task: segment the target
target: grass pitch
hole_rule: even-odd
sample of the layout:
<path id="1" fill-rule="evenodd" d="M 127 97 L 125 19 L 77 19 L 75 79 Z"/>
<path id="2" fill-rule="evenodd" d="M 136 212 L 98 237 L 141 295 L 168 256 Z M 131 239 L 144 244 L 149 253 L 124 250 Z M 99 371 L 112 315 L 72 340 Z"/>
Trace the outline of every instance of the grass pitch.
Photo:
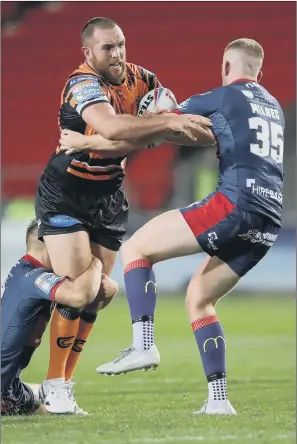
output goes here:
<path id="1" fill-rule="evenodd" d="M 286 296 L 270 297 L 238 296 L 227 297 L 218 305 L 218 313 L 224 327 L 227 343 L 228 379 L 229 397 L 238 413 L 238 417 L 196 417 L 191 413 L 200 407 L 207 396 L 207 387 L 195 341 L 185 314 L 183 297 L 159 297 L 156 316 L 156 340 L 161 356 L 161 366 L 154 372 L 136 372 L 116 377 L 100 376 L 95 373 L 96 366 L 114 358 L 117 350 L 131 345 L 131 329 L 127 305 L 123 296 L 116 299 L 108 309 L 100 314 L 96 325 L 82 355 L 76 374 L 76 393 L 79 404 L 92 414 L 88 417 L 68 416 L 23 417 L 5 418 L 2 422 L 2 443 L 7 444 L 51 444 L 67 442 L 73 444 L 112 444 L 163 443 L 182 444 L 193 443 L 218 444 L 222 443 L 247 444 L 287 444 L 295 442 L 295 300 Z M 37 351 L 29 368 L 24 372 L 23 380 L 33 382 L 41 382 L 46 372 L 48 357 L 48 342 L 46 334 L 42 346 Z"/>

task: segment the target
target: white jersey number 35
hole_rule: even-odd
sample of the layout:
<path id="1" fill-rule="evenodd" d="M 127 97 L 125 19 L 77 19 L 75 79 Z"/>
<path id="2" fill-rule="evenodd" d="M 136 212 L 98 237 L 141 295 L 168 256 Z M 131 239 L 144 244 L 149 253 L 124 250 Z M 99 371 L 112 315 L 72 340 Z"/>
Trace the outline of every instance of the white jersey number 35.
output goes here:
<path id="1" fill-rule="evenodd" d="M 269 122 L 264 119 L 260 117 L 255 117 L 248 118 L 249 125 L 249 129 L 256 130 L 256 136 L 258 141 L 262 143 L 259 144 L 255 143 L 250 144 L 250 152 L 258 156 L 262 157 L 266 157 L 270 156 L 275 162 L 279 163 L 283 163 L 284 140 L 283 133 L 284 131 L 282 126 L 277 123 L 273 122 Z"/>

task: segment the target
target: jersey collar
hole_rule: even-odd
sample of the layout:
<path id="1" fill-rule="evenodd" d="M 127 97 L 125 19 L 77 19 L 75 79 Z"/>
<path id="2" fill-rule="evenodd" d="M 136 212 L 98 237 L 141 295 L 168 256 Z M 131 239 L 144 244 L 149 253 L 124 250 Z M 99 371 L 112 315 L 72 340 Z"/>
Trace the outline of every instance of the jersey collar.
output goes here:
<path id="1" fill-rule="evenodd" d="M 25 255 L 21 258 L 26 261 L 39 268 L 45 268 L 45 266 L 32 256 L 28 254 Z"/>
<path id="2" fill-rule="evenodd" d="M 249 79 L 241 78 L 239 79 L 237 79 L 230 83 L 232 84 L 242 82 L 251 82 L 255 83 L 256 82 L 257 84 L 257 81 Z"/>

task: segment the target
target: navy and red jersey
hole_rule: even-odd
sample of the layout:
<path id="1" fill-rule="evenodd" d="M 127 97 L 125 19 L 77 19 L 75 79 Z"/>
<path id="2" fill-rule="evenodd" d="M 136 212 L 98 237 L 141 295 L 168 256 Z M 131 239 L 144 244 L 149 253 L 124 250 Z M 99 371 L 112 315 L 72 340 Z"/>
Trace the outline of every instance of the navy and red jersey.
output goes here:
<path id="1" fill-rule="evenodd" d="M 2 288 L 1 293 L 2 297 L 1 302 L 1 389 L 6 390 L 23 366 L 23 351 L 30 339 L 30 336 L 46 306 L 50 306 L 51 302 L 55 300 L 55 291 L 64 279 L 45 269 L 45 267 L 28 254 L 17 262 L 10 272 Z"/>
<path id="2" fill-rule="evenodd" d="M 278 226 L 282 226 L 284 128 L 285 124 L 283 113 L 278 101 L 263 87 L 255 82 L 241 79 L 229 85 L 218 88 L 203 94 L 193 96 L 179 105 L 179 111 L 186 114 L 195 114 L 209 117 L 213 125 L 212 129 L 217 141 L 220 174 L 216 191 L 223 193 L 233 204 L 243 210 L 260 214 L 266 217 Z"/>
<path id="3" fill-rule="evenodd" d="M 110 103 L 117 114 L 128 114 L 136 116 L 139 103 L 147 92 L 161 86 L 156 76 L 152 73 L 139 66 L 130 63 L 126 64 L 126 77 L 121 85 L 113 85 L 107 82 L 87 64 L 83 63 L 70 75 L 62 92 L 59 116 L 59 124 L 61 129 L 70 129 L 86 135 L 91 135 L 95 133 L 94 129 L 87 125 L 82 116 L 83 111 L 91 105 L 101 103 Z M 106 194 L 106 190 L 113 192 L 121 186 L 124 176 L 125 156 L 111 158 L 109 154 L 87 153 L 77 153 L 68 156 L 58 148 L 49 161 L 45 171 L 50 177 L 64 189 L 82 188 L 86 193 L 95 195 Z"/>

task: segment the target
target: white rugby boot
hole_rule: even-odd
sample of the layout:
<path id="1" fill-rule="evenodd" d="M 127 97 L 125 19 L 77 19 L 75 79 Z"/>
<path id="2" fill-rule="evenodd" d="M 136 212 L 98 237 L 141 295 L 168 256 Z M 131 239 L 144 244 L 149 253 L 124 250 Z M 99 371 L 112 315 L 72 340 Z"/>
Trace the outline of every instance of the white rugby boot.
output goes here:
<path id="1" fill-rule="evenodd" d="M 194 412 L 195 415 L 237 415 L 236 411 L 235 410 L 228 399 L 224 400 L 206 400 L 203 406 L 200 410 Z"/>
<path id="2" fill-rule="evenodd" d="M 45 380 L 39 390 L 39 397 L 43 402 L 46 409 L 49 413 L 56 414 L 75 414 L 75 406 L 73 402 L 69 397 L 69 392 L 68 385 L 63 378 L 55 378 L 57 379 Z"/>
<path id="3" fill-rule="evenodd" d="M 32 391 L 34 396 L 34 401 L 39 401 L 40 399 L 39 394 L 39 390 L 41 386 L 40 384 L 33 383 L 29 383 L 25 382 L 23 383 L 28 386 Z"/>
<path id="4" fill-rule="evenodd" d="M 90 414 L 81 408 L 80 408 L 75 398 L 73 387 L 75 383 L 72 381 L 67 381 L 65 382 L 68 395 L 69 399 L 71 400 L 74 405 L 76 415 L 83 415 L 85 416 Z"/>
<path id="5" fill-rule="evenodd" d="M 147 350 L 137 351 L 134 347 L 130 347 L 123 350 L 119 350 L 120 356 L 112 361 L 97 367 L 96 370 L 97 373 L 105 375 L 118 375 L 123 374 L 134 371 L 139 370 L 147 371 L 148 370 L 155 370 L 158 366 L 160 362 L 160 355 L 156 346 L 154 344 Z"/>

